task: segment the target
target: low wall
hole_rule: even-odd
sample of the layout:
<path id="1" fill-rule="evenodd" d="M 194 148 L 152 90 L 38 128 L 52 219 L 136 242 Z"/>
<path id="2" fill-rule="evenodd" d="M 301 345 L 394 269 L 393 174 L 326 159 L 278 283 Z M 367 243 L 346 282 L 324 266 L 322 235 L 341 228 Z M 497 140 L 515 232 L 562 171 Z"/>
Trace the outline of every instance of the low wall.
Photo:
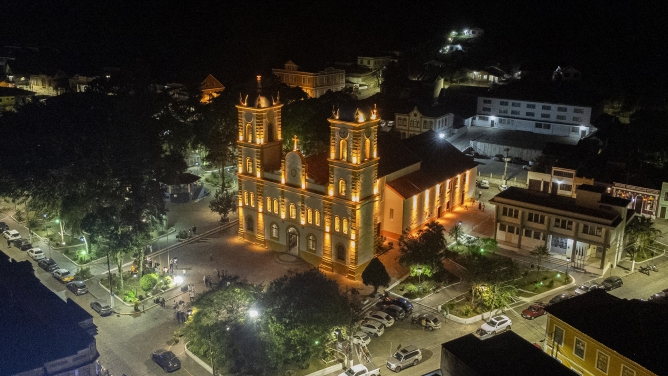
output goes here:
<path id="1" fill-rule="evenodd" d="M 483 179 L 487 180 L 492 184 L 497 185 L 502 185 L 504 182 L 502 176 L 490 174 L 482 174 L 478 173 L 477 179 L 478 181 Z M 507 185 L 517 187 L 524 188 L 528 188 L 527 181 L 519 180 L 515 177 L 513 178 L 507 179 Z"/>
<path id="2" fill-rule="evenodd" d="M 188 356 L 196 362 L 208 372 L 212 374 L 213 374 L 213 370 L 211 366 L 210 366 L 205 362 L 194 354 L 188 350 L 188 343 L 187 342 L 184 347 L 185 351 L 185 352 Z"/>

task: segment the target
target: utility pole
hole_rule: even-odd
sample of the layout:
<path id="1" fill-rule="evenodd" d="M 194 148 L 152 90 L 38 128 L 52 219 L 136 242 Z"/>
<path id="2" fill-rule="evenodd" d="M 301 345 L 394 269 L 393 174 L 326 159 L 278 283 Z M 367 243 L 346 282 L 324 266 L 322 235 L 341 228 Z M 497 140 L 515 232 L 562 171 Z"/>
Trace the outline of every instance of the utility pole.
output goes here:
<path id="1" fill-rule="evenodd" d="M 507 186 L 507 171 L 508 163 L 511 159 L 508 155 L 510 149 L 509 148 L 505 148 L 504 151 L 506 152 L 506 156 L 503 159 L 504 163 L 505 161 L 503 177 L 502 179 L 504 182 L 503 184 Z"/>
<path id="2" fill-rule="evenodd" d="M 107 251 L 108 276 L 109 280 L 110 294 L 110 306 L 113 310 L 114 302 L 114 298 L 112 281 L 112 277 L 110 269 L 109 248 Z"/>

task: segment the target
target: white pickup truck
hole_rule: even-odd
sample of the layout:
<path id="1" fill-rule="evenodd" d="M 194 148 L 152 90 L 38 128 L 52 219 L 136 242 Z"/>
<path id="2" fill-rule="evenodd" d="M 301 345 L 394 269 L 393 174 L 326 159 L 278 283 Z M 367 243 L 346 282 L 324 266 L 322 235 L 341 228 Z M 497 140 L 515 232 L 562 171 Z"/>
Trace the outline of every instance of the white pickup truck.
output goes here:
<path id="1" fill-rule="evenodd" d="M 380 376 L 380 371 L 379 367 L 377 367 L 372 363 L 368 363 L 364 365 L 362 364 L 358 364 L 353 366 L 344 372 L 337 376 Z"/>

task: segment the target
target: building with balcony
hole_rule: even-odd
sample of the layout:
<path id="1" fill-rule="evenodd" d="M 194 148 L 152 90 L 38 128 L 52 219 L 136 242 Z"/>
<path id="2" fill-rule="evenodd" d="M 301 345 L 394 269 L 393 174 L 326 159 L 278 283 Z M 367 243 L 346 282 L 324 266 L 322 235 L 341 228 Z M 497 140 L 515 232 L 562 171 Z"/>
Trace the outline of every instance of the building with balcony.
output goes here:
<path id="1" fill-rule="evenodd" d="M 543 346 L 545 352 L 578 374 L 599 376 L 608 375 L 633 376 L 668 375 L 668 361 L 664 352 L 668 329 L 664 324 L 665 318 L 668 314 L 668 304 L 659 302 L 621 299 L 610 294 L 603 290 L 594 291 L 559 302 L 544 308 L 547 312 L 546 337 Z"/>
<path id="2" fill-rule="evenodd" d="M 336 109 L 328 120 L 330 127 L 329 151 L 306 157 L 300 151 L 297 136 L 292 137 L 293 149 L 285 154 L 282 149 L 281 103 L 261 93 L 258 84 L 258 94 L 236 105 L 239 113 L 238 135 L 239 237 L 277 251 L 291 253 L 324 270 L 341 274 L 356 280 L 374 255 L 376 237 L 381 234 L 396 238 L 407 228 L 415 229 L 464 203 L 475 191 L 476 163 L 432 131 L 402 141 L 378 130 L 380 120 L 375 109 L 367 110 L 352 107 Z"/>
<path id="3" fill-rule="evenodd" d="M 546 246 L 552 255 L 571 261 L 573 266 L 599 273 L 611 265 L 615 267 L 622 254 L 623 248 L 624 231 L 626 224 L 632 215 L 627 209 L 630 200 L 604 194 L 605 187 L 582 184 L 576 188 L 575 198 L 528 189 L 512 187 L 498 194 L 489 201 L 495 205 L 495 230 L 494 237 L 501 245 L 528 252 L 538 246 Z"/>
<path id="4" fill-rule="evenodd" d="M 320 71 L 300 71 L 298 65 L 291 61 L 285 63 L 283 70 L 279 68 L 272 69 L 272 72 L 279 77 L 282 82 L 290 87 L 301 87 L 311 98 L 317 98 L 324 94 L 330 90 L 334 92 L 343 90 L 345 86 L 345 70 L 330 67 Z"/>
<path id="5" fill-rule="evenodd" d="M 448 112 L 446 108 L 442 106 L 415 106 L 412 111 L 405 113 L 395 113 L 395 130 L 400 133 L 402 139 L 411 137 L 422 133 L 431 130 L 437 133 L 443 133 L 448 137 L 456 132 L 454 125 L 455 117 L 453 113 Z"/>

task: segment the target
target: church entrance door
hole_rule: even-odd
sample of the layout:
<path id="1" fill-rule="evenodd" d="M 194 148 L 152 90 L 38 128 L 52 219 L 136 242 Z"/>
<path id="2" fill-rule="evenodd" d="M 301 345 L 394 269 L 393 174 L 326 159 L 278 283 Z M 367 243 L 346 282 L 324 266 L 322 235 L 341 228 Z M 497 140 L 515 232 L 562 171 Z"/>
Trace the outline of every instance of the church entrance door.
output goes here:
<path id="1" fill-rule="evenodd" d="M 287 249 L 289 253 L 297 255 L 299 254 L 299 235 L 297 231 L 294 227 L 290 227 L 287 231 Z"/>

